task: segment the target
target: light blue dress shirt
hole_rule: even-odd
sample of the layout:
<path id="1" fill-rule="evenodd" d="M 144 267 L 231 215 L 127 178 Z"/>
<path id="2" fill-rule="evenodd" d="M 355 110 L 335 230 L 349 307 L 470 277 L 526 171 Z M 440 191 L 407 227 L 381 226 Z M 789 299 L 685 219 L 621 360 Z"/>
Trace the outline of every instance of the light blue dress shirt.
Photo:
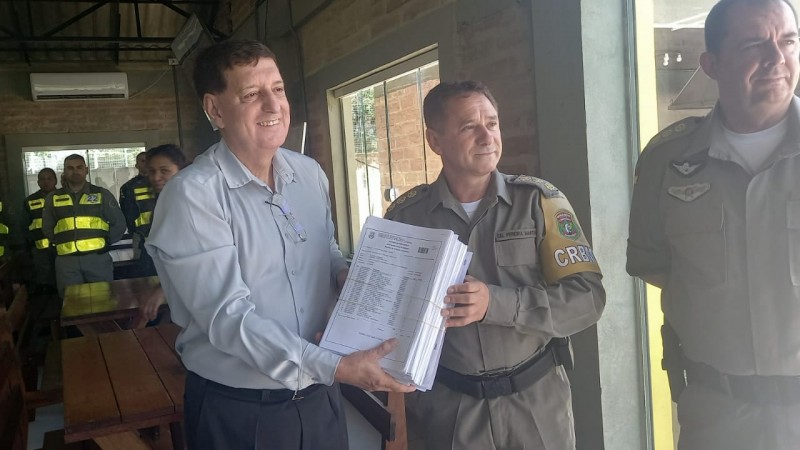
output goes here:
<path id="1" fill-rule="evenodd" d="M 310 158 L 282 148 L 274 156 L 272 164 L 276 188 L 274 193 L 265 183 L 253 175 L 233 154 L 223 140 L 196 158 L 193 164 L 177 174 L 162 191 L 154 213 L 154 222 L 145 247 L 153 258 L 170 306 L 172 320 L 183 328 L 175 345 L 187 369 L 205 378 L 232 387 L 262 389 L 301 389 L 315 383 L 332 384 L 340 357 L 311 343 L 316 333 L 323 330 L 336 295 L 335 275 L 348 266 L 334 238 L 327 178 L 318 164 Z"/>

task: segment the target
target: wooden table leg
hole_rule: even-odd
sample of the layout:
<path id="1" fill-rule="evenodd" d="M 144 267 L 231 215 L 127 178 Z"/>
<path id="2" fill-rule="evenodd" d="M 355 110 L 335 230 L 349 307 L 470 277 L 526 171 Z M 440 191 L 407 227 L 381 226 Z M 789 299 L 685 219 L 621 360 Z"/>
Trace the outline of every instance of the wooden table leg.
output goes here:
<path id="1" fill-rule="evenodd" d="M 176 450 L 182 450 L 186 447 L 183 426 L 183 421 L 179 422 L 174 422 L 169 424 L 172 440 L 173 448 Z"/>
<path id="2" fill-rule="evenodd" d="M 408 448 L 405 403 L 404 393 L 389 392 L 387 409 L 391 412 L 393 421 L 395 426 L 394 440 L 385 442 L 384 450 L 405 450 Z"/>
<path id="3" fill-rule="evenodd" d="M 158 426 L 149 428 L 144 430 L 139 430 L 146 438 L 142 437 L 153 450 L 174 450 L 173 439 L 171 435 L 170 426 L 166 424 L 163 424 Z"/>
<path id="4" fill-rule="evenodd" d="M 102 450 L 150 450 L 150 447 L 145 444 L 139 437 L 137 433 L 132 431 L 127 431 L 125 432 L 93 438 L 95 442 Z"/>

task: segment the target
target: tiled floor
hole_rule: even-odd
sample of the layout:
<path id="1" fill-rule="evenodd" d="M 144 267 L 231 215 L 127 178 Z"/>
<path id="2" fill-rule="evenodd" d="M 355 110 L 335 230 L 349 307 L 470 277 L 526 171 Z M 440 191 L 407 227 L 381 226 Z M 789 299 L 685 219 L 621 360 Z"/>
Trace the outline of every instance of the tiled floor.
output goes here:
<path id="1" fill-rule="evenodd" d="M 36 420 L 29 423 L 28 442 L 28 450 L 32 450 L 41 448 L 43 443 L 43 437 L 45 432 L 63 428 L 64 424 L 63 415 L 63 403 L 49 406 L 36 409 Z"/>

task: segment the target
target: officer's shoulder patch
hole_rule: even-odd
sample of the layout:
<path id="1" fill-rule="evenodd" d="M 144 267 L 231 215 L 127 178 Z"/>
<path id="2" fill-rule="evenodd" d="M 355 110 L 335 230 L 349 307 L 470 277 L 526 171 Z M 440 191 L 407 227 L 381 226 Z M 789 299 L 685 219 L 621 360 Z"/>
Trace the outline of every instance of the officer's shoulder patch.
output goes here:
<path id="1" fill-rule="evenodd" d="M 669 141 L 688 134 L 697 128 L 704 118 L 702 117 L 692 116 L 679 121 L 667 127 L 652 138 L 648 146 L 659 145 Z"/>
<path id="2" fill-rule="evenodd" d="M 429 184 L 421 184 L 407 191 L 390 204 L 386 211 L 387 214 L 392 211 L 397 210 L 412 204 L 419 200 L 423 196 L 419 195 L 427 192 L 429 188 Z"/>
<path id="3" fill-rule="evenodd" d="M 510 184 L 532 186 L 538 188 L 546 198 L 554 197 L 560 195 L 560 192 L 557 187 L 548 181 L 543 179 L 527 175 L 517 175 L 508 177 L 507 180 Z"/>

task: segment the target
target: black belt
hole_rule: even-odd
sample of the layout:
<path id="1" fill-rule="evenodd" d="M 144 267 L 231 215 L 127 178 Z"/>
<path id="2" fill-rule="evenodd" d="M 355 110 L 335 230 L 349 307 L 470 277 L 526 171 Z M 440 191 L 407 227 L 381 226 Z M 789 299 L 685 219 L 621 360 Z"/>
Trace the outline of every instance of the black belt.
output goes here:
<path id="1" fill-rule="evenodd" d="M 551 346 L 548 345 L 542 353 L 531 358 L 515 369 L 503 372 L 481 375 L 464 375 L 442 366 L 438 367 L 436 380 L 454 391 L 469 395 L 476 398 L 487 399 L 510 395 L 523 390 L 537 382 L 555 367 L 560 364 L 557 359 Z"/>
<path id="2" fill-rule="evenodd" d="M 243 401 L 257 403 L 279 403 L 291 400 L 299 400 L 325 388 L 330 386 L 319 384 L 314 384 L 296 392 L 288 389 L 260 389 L 236 388 L 225 385 L 206 379 L 190 371 L 187 374 L 187 378 L 193 378 L 197 381 L 204 383 L 206 388 L 228 397 Z"/>
<path id="3" fill-rule="evenodd" d="M 687 365 L 687 382 L 696 383 L 711 388 L 728 395 L 750 403 L 761 404 L 777 404 L 788 405 L 800 402 L 800 376 L 767 376 L 757 375 L 741 376 L 725 374 L 720 372 L 708 365 L 689 361 Z"/>

